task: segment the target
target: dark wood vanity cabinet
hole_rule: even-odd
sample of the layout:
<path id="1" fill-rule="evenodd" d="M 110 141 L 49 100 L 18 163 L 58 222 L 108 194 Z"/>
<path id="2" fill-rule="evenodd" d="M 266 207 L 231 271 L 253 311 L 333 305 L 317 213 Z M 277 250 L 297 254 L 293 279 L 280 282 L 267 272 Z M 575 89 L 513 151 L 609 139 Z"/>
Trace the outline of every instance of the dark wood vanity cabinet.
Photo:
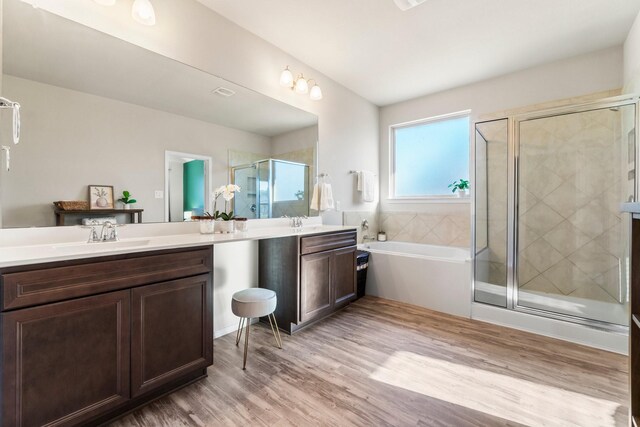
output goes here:
<path id="1" fill-rule="evenodd" d="M 2 335 L 2 412 L 2 426 L 68 426 L 97 424 L 106 421 L 148 401 L 205 375 L 213 357 L 212 306 L 212 248 L 201 248 L 78 260 L 24 267 L 0 269 L 3 311 L 0 315 Z M 105 266 L 118 269 L 111 274 Z"/>
<path id="2" fill-rule="evenodd" d="M 278 305 L 275 312 L 280 328 L 287 332 L 292 333 L 312 323 L 329 315 L 356 298 L 356 231 L 345 231 L 298 237 L 294 236 L 260 241 L 259 264 L 260 287 L 275 290 L 278 297 Z"/>
<path id="3" fill-rule="evenodd" d="M 129 334 L 130 298 L 129 291 L 117 291 L 68 301 L 19 310 L 2 314 L 3 342 L 2 381 L 2 426 L 39 426 L 51 423 L 62 425 L 72 425 L 80 423 L 126 402 L 129 397 L 129 365 L 130 343 Z"/>
<path id="4" fill-rule="evenodd" d="M 140 287 L 132 289 L 131 372 L 131 396 L 136 397 L 178 378 L 196 369 L 201 369 L 211 365 L 213 360 L 212 329 L 212 295 L 211 282 L 207 274 L 194 277 Z"/>

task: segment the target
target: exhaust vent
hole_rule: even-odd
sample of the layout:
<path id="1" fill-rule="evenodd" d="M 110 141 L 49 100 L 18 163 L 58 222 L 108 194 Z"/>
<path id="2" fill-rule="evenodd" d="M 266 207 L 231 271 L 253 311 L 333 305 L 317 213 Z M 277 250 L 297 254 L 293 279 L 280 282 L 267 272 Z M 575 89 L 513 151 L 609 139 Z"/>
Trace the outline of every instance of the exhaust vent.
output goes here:
<path id="1" fill-rule="evenodd" d="M 427 0 L 394 0 L 395 3 L 397 7 L 403 11 L 405 11 L 414 7 L 417 6 Z"/>
<path id="2" fill-rule="evenodd" d="M 235 93 L 236 92 L 232 90 L 224 87 L 218 87 L 212 91 L 212 93 L 225 97 L 230 97 L 234 95 Z"/>

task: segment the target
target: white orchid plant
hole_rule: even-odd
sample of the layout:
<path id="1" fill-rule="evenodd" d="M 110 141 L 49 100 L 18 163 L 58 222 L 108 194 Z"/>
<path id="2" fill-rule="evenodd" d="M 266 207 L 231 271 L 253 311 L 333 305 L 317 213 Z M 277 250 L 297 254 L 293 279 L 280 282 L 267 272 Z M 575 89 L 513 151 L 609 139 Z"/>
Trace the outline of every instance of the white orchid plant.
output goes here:
<path id="1" fill-rule="evenodd" d="M 213 201 L 213 215 L 207 213 L 207 215 L 212 217 L 215 220 L 222 219 L 220 220 L 228 221 L 233 220 L 235 217 L 233 210 L 227 213 L 228 204 L 234 197 L 236 192 L 240 192 L 241 189 L 239 185 L 232 184 L 221 186 L 215 189 L 212 195 Z M 223 212 L 220 212 L 217 208 L 217 201 L 221 195 L 225 201 L 225 208 Z"/>

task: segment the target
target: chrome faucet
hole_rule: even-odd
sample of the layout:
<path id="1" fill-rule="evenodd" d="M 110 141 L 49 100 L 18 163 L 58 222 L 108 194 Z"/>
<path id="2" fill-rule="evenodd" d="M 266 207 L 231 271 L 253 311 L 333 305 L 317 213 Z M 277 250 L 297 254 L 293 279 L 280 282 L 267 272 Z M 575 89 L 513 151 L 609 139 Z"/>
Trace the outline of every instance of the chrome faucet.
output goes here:
<path id="1" fill-rule="evenodd" d="M 87 243 L 106 242 L 118 241 L 117 224 L 115 224 L 110 221 L 106 221 L 102 224 L 102 228 L 100 234 L 98 234 L 96 226 L 101 225 L 97 221 L 93 220 L 88 227 L 90 228 L 90 235 Z"/>
<path id="2" fill-rule="evenodd" d="M 368 232 L 369 228 L 369 224 L 367 219 L 364 219 L 361 223 L 361 228 L 363 232 L 363 234 L 362 238 L 363 242 L 371 241 L 375 241 L 375 237 L 370 237 Z"/>
<path id="3" fill-rule="evenodd" d="M 290 217 L 286 215 L 283 215 L 282 218 L 286 218 L 291 220 L 290 224 L 292 228 L 301 228 L 303 225 L 303 219 L 308 219 L 308 217 L 306 216 L 300 216 Z"/>
<path id="4" fill-rule="evenodd" d="M 117 224 L 113 224 L 113 223 L 109 221 L 105 221 L 102 227 L 101 235 L 101 239 L 103 242 L 118 241 Z"/>
<path id="5" fill-rule="evenodd" d="M 90 235 L 88 240 L 88 244 L 89 243 L 99 242 L 100 240 L 97 233 L 96 226 L 99 224 L 94 220 L 92 220 L 89 225 L 90 229 Z"/>

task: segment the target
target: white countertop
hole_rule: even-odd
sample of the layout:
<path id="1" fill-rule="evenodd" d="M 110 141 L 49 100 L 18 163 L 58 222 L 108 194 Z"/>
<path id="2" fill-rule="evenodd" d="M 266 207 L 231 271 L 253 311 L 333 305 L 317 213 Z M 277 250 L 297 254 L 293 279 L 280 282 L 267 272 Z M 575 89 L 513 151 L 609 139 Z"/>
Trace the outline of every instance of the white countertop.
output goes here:
<path id="1" fill-rule="evenodd" d="M 621 203 L 620 206 L 620 211 L 623 212 L 636 213 L 640 213 L 640 203 L 634 202 L 629 202 L 627 203 Z"/>
<path id="2" fill-rule="evenodd" d="M 76 241 L 50 242 L 34 244 L 7 246 L 0 246 L 0 268 L 5 267 L 36 264 L 47 262 L 60 261 L 132 253 L 198 246 L 204 246 L 224 243 L 285 237 L 290 236 L 300 236 L 347 230 L 357 230 L 352 226 L 338 226 L 315 224 L 310 224 L 298 229 L 283 225 L 250 228 L 247 232 L 238 232 L 227 234 L 203 234 L 191 232 L 183 234 L 164 234 L 156 235 L 143 233 L 131 238 L 122 238 L 117 242 L 86 243 L 86 241 Z"/>

